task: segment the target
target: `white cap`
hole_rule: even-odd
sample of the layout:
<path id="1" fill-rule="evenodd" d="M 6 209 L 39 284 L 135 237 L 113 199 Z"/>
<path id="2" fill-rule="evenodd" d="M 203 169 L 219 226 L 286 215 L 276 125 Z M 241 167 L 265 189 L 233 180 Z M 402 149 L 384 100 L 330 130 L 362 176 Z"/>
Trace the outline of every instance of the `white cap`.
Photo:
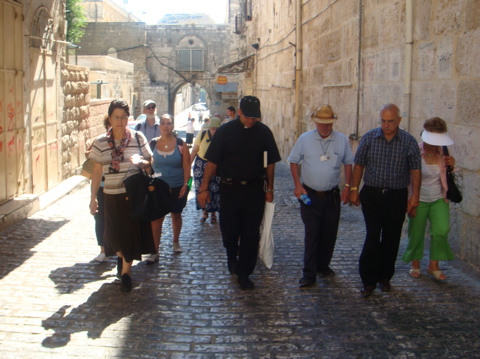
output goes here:
<path id="1" fill-rule="evenodd" d="M 431 145 L 438 146 L 445 146 L 452 145 L 455 143 L 454 142 L 447 133 L 439 133 L 429 132 L 425 130 L 424 130 L 421 135 L 422 140 L 426 143 Z"/>

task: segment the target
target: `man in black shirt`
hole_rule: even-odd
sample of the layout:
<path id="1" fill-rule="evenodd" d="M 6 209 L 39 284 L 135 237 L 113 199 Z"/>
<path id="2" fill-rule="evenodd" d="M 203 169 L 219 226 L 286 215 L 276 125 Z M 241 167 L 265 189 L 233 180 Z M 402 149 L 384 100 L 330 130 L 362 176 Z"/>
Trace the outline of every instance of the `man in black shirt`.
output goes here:
<path id="1" fill-rule="evenodd" d="M 260 100 L 253 96 L 246 96 L 241 100 L 238 112 L 239 118 L 231 121 L 219 127 L 207 151 L 205 156 L 208 161 L 200 189 L 197 198 L 202 208 L 208 200 L 208 185 L 212 174 L 216 171 L 221 178 L 220 193 L 220 226 L 224 247 L 226 248 L 229 272 L 237 274 L 241 289 L 254 289 L 254 284 L 249 277 L 253 272 L 255 267 L 258 253 L 259 237 L 259 229 L 263 216 L 265 201 L 273 202 L 274 174 L 275 163 L 281 159 L 271 130 L 261 122 Z"/>

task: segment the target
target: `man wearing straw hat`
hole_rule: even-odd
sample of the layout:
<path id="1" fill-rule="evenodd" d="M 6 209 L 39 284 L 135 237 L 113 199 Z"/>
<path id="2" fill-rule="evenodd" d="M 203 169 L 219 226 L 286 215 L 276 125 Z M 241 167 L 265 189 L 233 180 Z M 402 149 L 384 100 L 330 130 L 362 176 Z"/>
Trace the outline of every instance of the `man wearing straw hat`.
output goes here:
<path id="1" fill-rule="evenodd" d="M 294 195 L 299 198 L 301 217 L 305 227 L 305 239 L 303 276 L 299 281 L 301 287 L 311 286 L 315 283 L 317 273 L 324 277 L 334 276 L 335 272 L 329 266 L 334 250 L 340 216 L 340 200 L 345 204 L 349 202 L 353 157 L 347 137 L 341 133 L 333 130 L 333 124 L 337 119 L 330 105 L 322 105 L 319 110 L 313 113 L 311 117 L 315 123 L 316 129 L 302 134 L 298 139 L 288 159 L 294 184 Z M 339 188 L 341 167 L 342 163 L 345 171 L 345 186 L 341 192 Z M 305 193 L 309 198 L 311 203 L 300 200 Z M 303 165 L 300 176 L 299 164 Z"/>

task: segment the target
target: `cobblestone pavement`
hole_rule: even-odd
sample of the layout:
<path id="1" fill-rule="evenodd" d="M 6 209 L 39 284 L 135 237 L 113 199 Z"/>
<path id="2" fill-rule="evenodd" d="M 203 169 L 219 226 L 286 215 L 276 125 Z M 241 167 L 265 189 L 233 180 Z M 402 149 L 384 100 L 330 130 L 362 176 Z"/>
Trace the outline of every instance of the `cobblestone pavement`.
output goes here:
<path id="1" fill-rule="evenodd" d="M 162 239 L 160 262 L 150 266 L 135 261 L 132 273 L 135 288 L 129 293 L 122 293 L 115 278 L 115 258 L 99 265 L 90 261 L 98 252 L 93 227 L 93 220 L 88 213 L 89 188 L 85 188 L 66 197 L 42 211 L 0 233 L 0 358 L 11 358 L 275 358 L 480 358 L 480 286 L 476 280 L 447 263 L 442 265 L 448 277 L 446 282 L 438 283 L 423 273 L 420 279 L 409 278 L 407 265 L 397 260 L 397 273 L 392 282 L 393 288 L 389 294 L 376 290 L 371 298 L 363 299 L 359 294 L 361 283 L 356 267 L 364 236 L 363 216 L 358 208 L 343 206 L 340 229 L 332 266 L 338 275 L 328 280 L 320 279 L 312 289 L 299 289 L 297 281 L 301 276 L 303 249 L 303 228 L 299 215 L 298 204 L 292 194 L 292 184 L 286 164 L 277 164 L 275 232 L 276 249 L 274 266 L 269 271 L 260 261 L 252 277 L 257 287 L 252 291 L 242 291 L 227 270 L 218 224 L 199 223 L 200 213 L 195 210 L 194 201 L 190 200 L 184 213 L 184 224 L 181 240 L 185 253 L 173 254 L 169 220 L 164 225 L 166 230 Z M 404 239 L 399 254 L 406 248 Z"/>

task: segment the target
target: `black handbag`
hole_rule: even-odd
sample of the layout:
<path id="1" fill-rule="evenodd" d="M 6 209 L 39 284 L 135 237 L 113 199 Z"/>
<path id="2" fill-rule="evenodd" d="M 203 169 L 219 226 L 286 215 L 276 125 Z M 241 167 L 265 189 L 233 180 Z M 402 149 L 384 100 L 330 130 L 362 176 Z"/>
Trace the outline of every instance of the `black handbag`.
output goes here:
<path id="1" fill-rule="evenodd" d="M 159 178 L 155 178 L 147 174 L 145 170 L 138 168 L 139 172 L 126 178 L 123 183 L 125 187 L 129 204 L 129 214 L 131 218 L 138 221 L 149 222 L 161 218 L 172 211 L 172 207 L 170 193 L 170 186 L 163 180 Z M 138 134 L 135 134 L 140 153 L 142 155 L 138 138 Z"/>
<path id="2" fill-rule="evenodd" d="M 453 169 L 451 166 L 447 166 L 447 170 L 446 175 L 448 189 L 447 190 L 446 198 L 455 203 L 460 203 L 463 199 L 462 195 L 455 182 L 453 171 Z M 445 156 L 449 156 L 449 152 L 447 147 L 443 145 L 443 151 Z"/>
<path id="3" fill-rule="evenodd" d="M 138 221 L 149 222 L 161 218 L 171 212 L 172 208 L 170 196 L 170 187 L 166 182 L 159 178 L 153 178 L 147 174 L 144 170 L 140 170 L 139 172 L 126 178 L 124 184 L 127 194 L 129 205 L 129 213 L 131 218 Z"/>

